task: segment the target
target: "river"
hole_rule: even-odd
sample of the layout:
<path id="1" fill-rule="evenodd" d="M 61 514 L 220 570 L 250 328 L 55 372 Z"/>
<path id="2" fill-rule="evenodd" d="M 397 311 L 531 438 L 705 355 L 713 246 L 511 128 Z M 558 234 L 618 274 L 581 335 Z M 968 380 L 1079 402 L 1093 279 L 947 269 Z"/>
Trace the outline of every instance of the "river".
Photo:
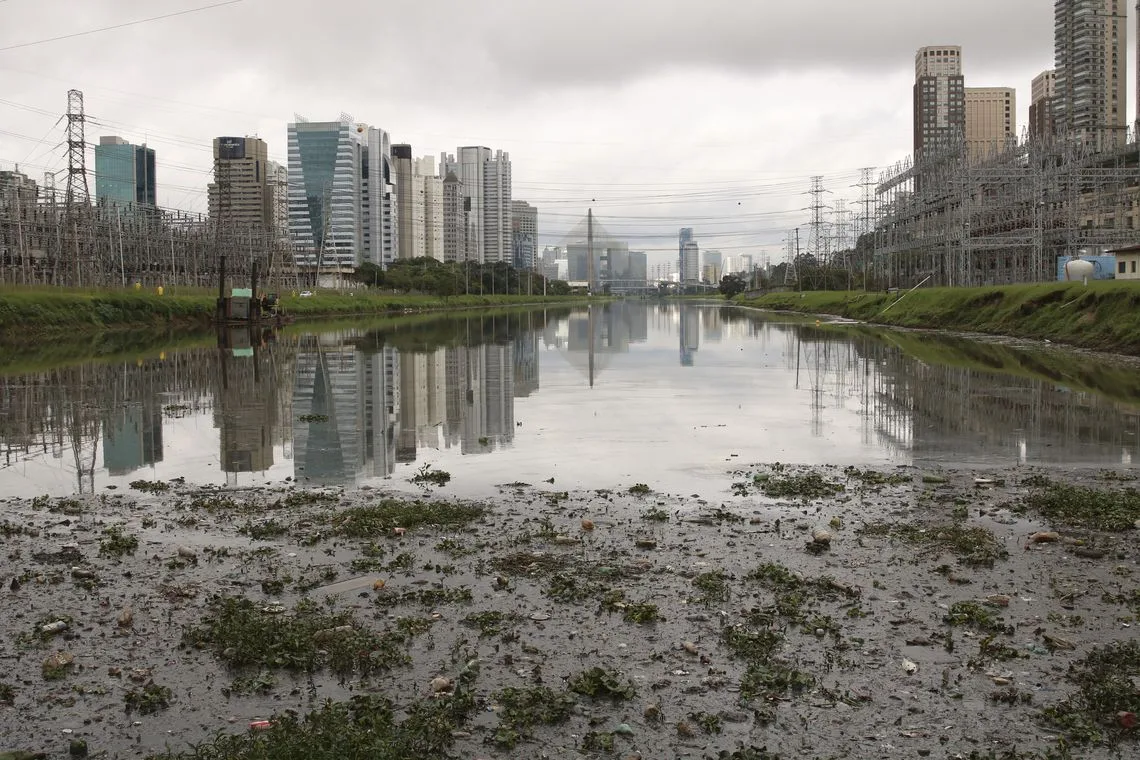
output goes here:
<path id="1" fill-rule="evenodd" d="M 0 368 L 0 494 L 7 496 L 67 495 L 128 488 L 132 481 L 173 479 L 245 487 L 295 480 L 301 484 L 412 489 L 409 479 L 421 471 L 445 470 L 452 476 L 443 493 L 479 498 L 505 482 L 552 483 L 559 489 L 626 488 L 638 482 L 673 493 L 725 494 L 726 472 L 758 463 L 1006 467 L 1022 465 L 1131 467 L 1140 457 L 1140 376 L 1134 364 L 1043 346 L 828 323 L 713 304 L 622 301 L 592 306 L 300 326 L 254 335 L 243 330 L 57 365 Z"/>

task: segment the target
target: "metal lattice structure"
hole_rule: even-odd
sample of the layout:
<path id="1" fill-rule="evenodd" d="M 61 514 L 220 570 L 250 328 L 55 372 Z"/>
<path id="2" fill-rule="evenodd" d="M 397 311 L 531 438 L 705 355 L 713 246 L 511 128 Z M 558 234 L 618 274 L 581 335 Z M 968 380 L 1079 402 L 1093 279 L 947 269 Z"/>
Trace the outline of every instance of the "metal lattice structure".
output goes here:
<path id="1" fill-rule="evenodd" d="M 920 284 L 964 286 L 1055 280 L 1058 257 L 1097 254 L 1135 242 L 1140 235 L 1140 151 L 1134 135 L 1121 146 L 1098 152 L 1090 142 L 1062 136 L 1045 140 L 1021 139 L 983 158 L 971 161 L 962 142 L 940 152 L 926 154 L 920 162 L 905 161 L 882 173 L 876 190 L 877 202 L 873 266 L 878 280 L 898 288 Z"/>

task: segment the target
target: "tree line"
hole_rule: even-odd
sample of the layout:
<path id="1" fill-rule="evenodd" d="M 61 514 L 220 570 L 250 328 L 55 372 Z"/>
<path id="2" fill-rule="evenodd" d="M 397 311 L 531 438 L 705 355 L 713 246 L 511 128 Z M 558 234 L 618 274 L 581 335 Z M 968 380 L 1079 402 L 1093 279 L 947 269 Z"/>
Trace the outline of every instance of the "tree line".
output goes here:
<path id="1" fill-rule="evenodd" d="M 430 294 L 445 298 L 452 295 L 473 294 L 552 295 L 569 295 L 572 289 L 565 281 L 548 279 L 538 273 L 518 269 L 505 262 L 487 263 L 463 262 L 442 262 L 431 258 L 421 257 L 395 261 L 386 270 L 373 263 L 366 262 L 355 270 L 353 279 L 366 286 L 409 293 L 414 292 Z"/>

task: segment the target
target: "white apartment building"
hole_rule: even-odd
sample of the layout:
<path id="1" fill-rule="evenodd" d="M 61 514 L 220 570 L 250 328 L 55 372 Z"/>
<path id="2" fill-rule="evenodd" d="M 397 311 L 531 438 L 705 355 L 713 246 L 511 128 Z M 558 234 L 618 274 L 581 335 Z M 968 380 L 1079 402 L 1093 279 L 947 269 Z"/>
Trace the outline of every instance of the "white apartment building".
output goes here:
<path id="1" fill-rule="evenodd" d="M 440 174 L 446 178 L 448 172 L 453 172 L 461 183 L 464 196 L 470 201 L 468 213 L 467 238 L 470 260 L 481 263 L 510 262 L 512 257 L 511 182 L 511 165 L 508 153 L 481 146 L 459 147 L 455 155 L 441 154 Z"/>

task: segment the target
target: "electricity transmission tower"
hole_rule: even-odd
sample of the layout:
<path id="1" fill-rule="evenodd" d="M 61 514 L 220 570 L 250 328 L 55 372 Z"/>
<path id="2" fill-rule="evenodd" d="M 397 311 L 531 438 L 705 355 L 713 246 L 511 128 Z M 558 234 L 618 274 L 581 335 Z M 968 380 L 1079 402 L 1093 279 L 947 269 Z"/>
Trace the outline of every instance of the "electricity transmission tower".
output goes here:
<path id="1" fill-rule="evenodd" d="M 65 199 L 66 203 L 70 209 L 75 204 L 88 205 L 90 198 L 86 169 L 85 118 L 83 92 L 74 89 L 68 91 L 67 132 L 68 164 Z"/>

